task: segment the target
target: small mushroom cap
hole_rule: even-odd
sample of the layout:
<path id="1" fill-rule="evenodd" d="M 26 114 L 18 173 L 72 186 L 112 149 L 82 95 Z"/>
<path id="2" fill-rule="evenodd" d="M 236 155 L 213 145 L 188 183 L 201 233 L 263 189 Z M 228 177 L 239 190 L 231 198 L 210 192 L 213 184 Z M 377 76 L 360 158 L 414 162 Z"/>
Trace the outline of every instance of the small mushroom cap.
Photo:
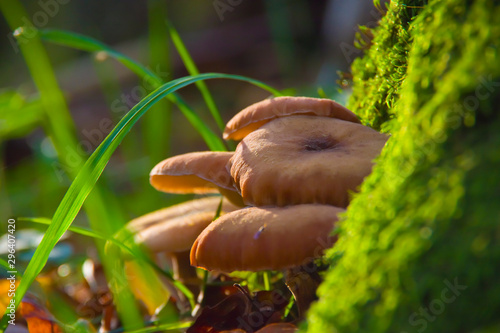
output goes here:
<path id="1" fill-rule="evenodd" d="M 164 252 L 169 253 L 189 250 L 197 236 L 201 233 L 203 229 L 211 223 L 219 206 L 221 197 L 210 197 L 201 199 L 193 200 L 159 210 L 142 216 L 130 221 L 127 227 L 131 232 L 136 233 L 136 242 L 143 244 L 154 252 Z M 223 198 L 222 213 L 232 211 L 238 208 Z"/>
<path id="2" fill-rule="evenodd" d="M 154 167 L 150 173 L 150 182 L 153 187 L 160 191 L 171 193 L 196 193 L 200 194 L 207 193 L 218 193 L 218 188 L 222 188 L 234 191 L 233 183 L 230 175 L 225 166 L 233 154 L 233 152 L 194 152 L 172 157 L 162 161 Z"/>
<path id="3" fill-rule="evenodd" d="M 374 159 L 378 156 L 386 141 L 388 136 L 363 125 L 332 118 L 323 118 L 308 116 L 296 116 L 276 119 L 250 134 L 241 141 L 227 166 L 245 203 L 254 206 L 283 206 L 307 203 L 329 204 L 340 207 L 346 207 L 349 202 L 349 191 L 355 191 L 366 176 L 370 174 Z"/>
<path id="4" fill-rule="evenodd" d="M 256 103 L 246 108 L 233 117 L 226 125 L 223 135 L 223 139 L 241 140 L 247 135 L 260 127 L 276 118 L 297 115 L 309 115 L 335 118 L 356 123 L 360 123 L 356 115 L 346 108 L 332 100 L 306 97 L 276 97 L 278 98 L 269 99 Z"/>
<path id="5" fill-rule="evenodd" d="M 331 246 L 337 237 L 330 235 L 340 214 L 344 209 L 327 205 L 299 205 L 285 207 L 251 207 L 234 211 L 222 216 L 211 224 L 198 236 L 191 249 L 191 265 L 210 270 L 217 270 L 225 272 L 231 272 L 237 270 L 257 271 L 262 270 L 277 270 L 297 266 L 305 263 L 314 258 L 321 256 L 323 250 Z"/>

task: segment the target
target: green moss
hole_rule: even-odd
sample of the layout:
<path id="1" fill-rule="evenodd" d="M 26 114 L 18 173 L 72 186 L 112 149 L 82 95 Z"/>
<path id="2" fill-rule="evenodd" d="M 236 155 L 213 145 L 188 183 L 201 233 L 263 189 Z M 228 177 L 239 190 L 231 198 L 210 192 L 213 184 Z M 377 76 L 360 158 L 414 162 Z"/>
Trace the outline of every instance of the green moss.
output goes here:
<path id="1" fill-rule="evenodd" d="M 389 10 L 380 22 L 379 26 L 369 32 L 375 36 L 370 43 L 370 47 L 362 59 L 358 59 L 352 64 L 353 80 L 353 95 L 350 100 L 349 108 L 357 113 L 363 119 L 364 124 L 380 130 L 381 125 L 392 117 L 393 112 L 392 107 L 399 94 L 400 85 L 406 75 L 407 61 L 407 56 L 412 40 L 412 34 L 410 30 L 410 24 L 413 19 L 421 10 L 427 1 L 393 1 L 389 6 Z"/>
<path id="2" fill-rule="evenodd" d="M 341 228 L 341 239 L 326 255 L 333 258 L 343 255 L 330 270 L 319 290 L 320 299 L 308 313 L 307 330 L 311 332 L 437 332 L 495 331 L 500 328 L 500 136 L 500 60 L 498 47 L 500 42 L 500 2 L 484 0 L 472 1 L 446 0 L 429 2 L 422 11 L 409 13 L 408 1 L 392 1 L 387 14 L 376 30 L 372 45 L 363 58 L 353 64 L 354 88 L 350 106 L 366 123 L 390 133 L 391 137 L 383 151 L 371 176 L 364 182 L 361 192 L 351 204 Z M 416 1 L 410 5 L 420 7 Z"/>

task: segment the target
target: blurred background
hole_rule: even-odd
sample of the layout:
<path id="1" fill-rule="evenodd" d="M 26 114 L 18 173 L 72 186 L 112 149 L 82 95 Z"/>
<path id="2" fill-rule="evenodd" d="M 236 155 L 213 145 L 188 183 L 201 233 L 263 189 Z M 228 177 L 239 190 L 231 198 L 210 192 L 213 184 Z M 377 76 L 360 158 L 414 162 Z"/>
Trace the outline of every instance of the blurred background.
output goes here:
<path id="1" fill-rule="evenodd" d="M 21 1 L 26 8 L 27 18 L 39 29 L 63 29 L 95 38 L 147 66 L 165 81 L 189 75 L 167 33 L 164 18 L 168 18 L 179 33 L 200 72 L 217 72 L 243 75 L 257 79 L 289 94 L 333 98 L 344 104 L 349 89 L 342 91 L 337 83 L 339 79 L 338 71 L 348 72 L 350 63 L 362 52 L 353 46 L 358 24 L 374 26 L 381 15 L 370 0 L 340 1 L 275 0 L 271 1 L 253 0 L 176 1 L 88 0 L 44 0 L 40 1 Z M 47 117 L 37 110 L 39 94 L 7 21 L 2 16 L 0 27 L 0 210 L 3 235 L 5 221 L 10 217 L 42 217 L 51 218 L 74 177 L 67 172 L 71 165 L 71 152 L 76 149 L 84 156 L 89 156 L 121 117 L 151 90 L 151 85 L 142 81 L 128 69 L 101 53 L 93 54 L 43 42 L 74 123 L 73 131 L 79 144 L 76 148 L 70 147 L 64 163 L 44 127 Z M 145 138 L 150 130 L 141 120 L 128 135 L 113 156 L 97 185 L 105 189 L 104 204 L 121 216 L 115 216 L 121 223 L 189 197 L 156 192 L 149 184 L 148 175 L 152 167 L 162 159 L 178 154 L 209 149 L 175 106 L 165 103 L 151 112 L 161 112 L 172 117 L 164 122 L 164 130 L 170 138 L 169 142 L 156 142 L 161 147 L 160 154 Z M 243 82 L 224 80 L 211 80 L 206 83 L 225 122 L 242 108 L 268 97 L 268 92 Z M 220 134 L 198 90 L 192 85 L 178 92 L 216 134 Z M 84 226 L 88 223 L 86 214 L 81 211 L 74 224 Z M 23 120 L 13 128 L 11 119 Z M 17 225 L 21 230 L 28 225 Z M 81 161 L 74 161 L 75 168 Z M 30 225 L 41 230 L 45 228 Z"/>

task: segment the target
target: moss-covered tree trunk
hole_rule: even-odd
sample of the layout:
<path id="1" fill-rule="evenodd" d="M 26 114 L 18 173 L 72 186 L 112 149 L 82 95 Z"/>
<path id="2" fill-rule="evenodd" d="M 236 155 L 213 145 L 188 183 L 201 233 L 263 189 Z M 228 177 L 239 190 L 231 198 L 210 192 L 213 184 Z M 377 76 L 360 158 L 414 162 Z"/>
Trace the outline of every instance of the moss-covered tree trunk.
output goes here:
<path id="1" fill-rule="evenodd" d="M 431 1 L 391 1 L 388 11 L 377 28 L 373 30 L 374 37 L 365 55 L 353 64 L 353 94 L 349 104 L 351 109 L 361 117 L 364 123 L 391 134 L 372 174 L 363 184 L 361 193 L 353 200 L 340 230 L 340 241 L 326 254 L 334 262 L 319 290 L 320 299 L 309 312 L 306 331 L 315 332 L 500 332 L 500 20 L 500 1 L 484 0 L 435 0 Z"/>

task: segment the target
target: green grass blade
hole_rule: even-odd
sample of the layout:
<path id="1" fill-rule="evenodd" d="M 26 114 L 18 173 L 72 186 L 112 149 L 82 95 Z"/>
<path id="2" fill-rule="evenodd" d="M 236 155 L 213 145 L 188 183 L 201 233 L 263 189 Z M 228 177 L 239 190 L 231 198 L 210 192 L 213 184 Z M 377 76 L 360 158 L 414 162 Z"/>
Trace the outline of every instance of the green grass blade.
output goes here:
<path id="1" fill-rule="evenodd" d="M 172 139 L 171 135 L 172 125 L 172 103 L 164 99 L 145 115 L 142 121 L 143 134 L 146 144 L 145 151 L 147 151 L 150 159 L 150 166 L 152 167 L 161 160 L 170 155 Z M 148 0 L 148 19 L 149 27 L 148 31 L 149 47 L 149 57 L 150 67 L 154 69 L 156 73 L 160 72 L 165 73 L 172 73 L 169 50 L 169 40 L 165 25 L 165 18 L 167 14 L 167 2 L 163 0 Z M 162 81 L 167 80 L 163 76 Z"/>
<path id="2" fill-rule="evenodd" d="M 172 99 L 175 104 L 179 107 L 179 109 L 190 123 L 191 123 L 193 127 L 197 129 L 199 133 L 211 151 L 225 151 L 227 150 L 223 142 L 210 128 L 206 126 L 202 119 L 195 113 L 179 95 L 172 95 Z"/>
<path id="3" fill-rule="evenodd" d="M 270 88 L 259 81 L 236 75 L 209 73 L 191 77 L 185 77 L 168 82 L 147 96 L 136 105 L 126 114 L 87 160 L 68 190 L 57 209 L 49 226 L 42 240 L 30 261 L 16 292 L 16 307 L 29 287 L 46 264 L 49 255 L 59 239 L 69 227 L 78 213 L 87 197 L 101 175 L 111 156 L 130 129 L 150 107 L 167 95 L 177 90 L 200 80 L 223 78 L 245 81 L 263 88 Z M 3 316 L 2 323 L 9 317 Z"/>
<path id="4" fill-rule="evenodd" d="M 39 31 L 28 20 L 28 15 L 19 1 L 13 0 L 0 0 L 0 8 L 10 27 L 15 33 L 15 37 L 19 39 L 18 46 L 23 56 L 35 84 L 40 94 L 40 104 L 44 110 L 44 130 L 51 139 L 58 154 L 58 159 L 64 171 L 68 173 L 70 180 L 75 177 L 86 156 L 79 153 L 75 126 L 72 119 L 63 94 L 58 84 L 48 56 L 40 40 Z M 111 207 L 115 207 L 116 199 L 112 197 L 105 206 L 103 198 L 106 194 L 106 189 L 98 188 L 87 201 L 86 208 L 87 214 L 93 227 L 106 228 L 110 231 L 116 230 L 119 224 L 117 214 L 109 213 Z M 94 221 L 106 221 L 106 223 L 95 224 Z M 75 159 L 75 155 L 78 160 L 74 163 L 67 163 Z"/>
<path id="5" fill-rule="evenodd" d="M 89 52 L 105 52 L 111 57 L 117 60 L 141 78 L 159 87 L 163 83 L 160 77 L 146 67 L 136 62 L 130 58 L 118 52 L 101 42 L 92 38 L 71 32 L 51 29 L 44 29 L 40 31 L 42 40 L 68 47 L 70 47 Z M 177 94 L 168 95 L 169 100 L 176 104 L 183 114 L 202 137 L 211 151 L 223 151 L 227 150 L 223 142 L 203 121 Z"/>
<path id="6" fill-rule="evenodd" d="M 132 247 L 126 245 L 125 243 L 114 237 L 108 237 L 100 233 L 84 228 L 75 226 L 71 226 L 66 230 L 68 230 L 81 235 L 109 242 L 119 247 L 123 251 L 131 255 L 135 258 L 143 261 L 148 264 L 159 273 L 171 281 L 187 298 L 193 308 L 194 308 L 195 304 L 194 296 L 190 290 L 182 283 L 174 279 L 172 272 L 161 268 L 142 251 L 139 247 L 132 243 Z M 46 225 L 51 225 L 51 220 L 47 218 L 24 218 L 18 218 L 18 222 L 28 222 Z M 7 263 L 0 258 L 0 264 L 8 269 Z"/>
<path id="7" fill-rule="evenodd" d="M 183 322 L 171 323 L 159 324 L 152 326 L 145 327 L 137 330 L 128 331 L 127 333 L 146 333 L 171 331 L 176 331 L 190 327 L 193 323 L 193 322 L 188 321 L 190 322 Z M 118 333 L 125 332 L 122 330 L 118 330 L 109 332 L 110 333 Z"/>
<path id="8" fill-rule="evenodd" d="M 143 260 L 148 263 L 157 270 L 162 272 L 162 275 L 166 276 L 169 280 L 174 281 L 173 275 L 169 271 L 165 271 L 158 266 L 146 256 L 140 250 L 131 248 L 124 243 L 117 239 L 113 237 L 110 238 L 103 234 L 91 230 L 86 228 L 75 226 L 69 226 L 67 230 L 85 236 L 106 241 L 114 244 L 121 248 L 123 251 L 135 257 L 135 258 Z M 40 224 L 45 225 L 51 225 L 51 220 L 47 218 L 18 218 L 18 221 L 22 222 L 22 221 Z"/>
<path id="9" fill-rule="evenodd" d="M 42 105 L 46 112 L 47 131 L 52 138 L 56 149 L 59 153 L 64 152 L 67 145 L 76 146 L 75 134 L 75 129 L 63 95 L 59 88 L 47 54 L 38 38 L 31 38 L 26 41 L 20 42 L 19 46 L 32 77 L 33 80 L 41 95 L 40 100 Z M 27 27 L 16 29 L 24 23 L 21 19 L 25 13 L 21 4 L 16 1 L 1 0 L 0 7 L 12 30 L 17 29 L 18 32 L 23 31 L 28 31 Z"/>
<path id="10" fill-rule="evenodd" d="M 177 31 L 169 21 L 166 21 L 169 34 L 188 72 L 191 76 L 198 75 L 199 71 Z M 225 127 L 224 123 L 216 106 L 215 102 L 212 97 L 205 82 L 201 81 L 196 83 L 196 85 L 200 91 L 205 102 L 212 116 L 220 130 L 223 131 Z"/>
<path id="11" fill-rule="evenodd" d="M 4 267 L 7 272 L 12 271 L 10 267 L 10 266 L 7 261 L 1 258 L 0 259 L 0 266 Z M 20 277 L 21 275 L 17 270 L 16 273 L 12 273 L 17 277 Z M 11 274 L 10 272 L 9 274 Z"/>
<path id="12" fill-rule="evenodd" d="M 102 240 L 108 240 L 108 237 L 100 233 L 91 230 L 86 228 L 75 226 L 69 226 L 68 230 L 81 235 L 85 236 Z M 45 225 L 50 225 L 52 221 L 48 218 L 31 218 L 21 217 L 17 219 L 20 222 L 28 222 L 40 224 Z"/>
<path id="13" fill-rule="evenodd" d="M 120 62 L 140 77 L 146 80 L 149 79 L 159 85 L 163 82 L 160 77 L 146 67 L 136 62 L 130 58 L 118 52 L 101 42 L 92 38 L 82 35 L 76 33 L 52 29 L 42 29 L 40 32 L 42 40 L 68 47 L 72 47 L 84 51 L 93 52 L 104 51 L 111 57 Z M 178 94 L 171 94 L 168 98 L 177 105 L 182 113 L 201 135 L 211 150 L 221 151 L 226 150 L 224 144 L 204 123 L 201 119 L 187 104 Z M 282 96 L 281 92 L 257 80 L 247 82 L 249 82 L 261 88 L 270 92 L 275 96 Z"/>
<path id="14" fill-rule="evenodd" d="M 41 124 L 44 117 L 44 109 L 40 98 L 35 98 L 29 100 L 16 91 L 11 90 L 7 90 L 0 93 L 0 139 L 22 137 L 26 135 L 37 126 Z"/>
<path id="15" fill-rule="evenodd" d="M 51 139 L 57 152 L 60 167 L 68 174 L 70 179 L 75 177 L 86 158 L 85 154 L 79 152 L 75 126 L 68 109 L 64 95 L 58 84 L 49 58 L 40 38 L 39 31 L 29 20 L 29 16 L 19 0 L 0 0 L 0 9 L 18 41 L 18 45 L 33 80 L 40 94 L 40 98 L 44 111 L 44 130 Z M 98 186 L 85 203 L 86 213 L 93 228 L 106 231 L 111 234 L 121 226 L 120 219 L 121 211 L 114 209 L 116 205 L 116 198 L 108 194 L 108 189 Z M 125 327 L 141 318 L 135 303 L 128 303 L 119 314 Z M 119 295 L 114 293 L 115 298 L 119 303 L 119 298 L 131 294 L 125 287 Z M 5 329 L 6 318 L 5 315 L 0 323 L 0 330 Z M 103 266 L 107 266 L 107 258 L 101 255 Z M 102 250 L 102 244 L 97 244 L 98 251 Z M 71 165 L 68 161 L 75 161 Z"/>
<path id="16" fill-rule="evenodd" d="M 105 44 L 93 38 L 83 35 L 66 31 L 54 29 L 41 29 L 39 31 L 41 39 L 49 42 L 76 49 L 89 52 L 98 52 L 103 51 L 107 53 L 107 55 L 115 59 L 120 62 L 139 76 L 142 77 L 146 77 L 156 81 L 157 84 L 162 84 L 161 79 L 151 70 Z"/>
<path id="17" fill-rule="evenodd" d="M 10 269 L 8 264 L 7 261 L 3 260 L 5 259 L 0 258 L 0 266 L 4 267 L 7 271 L 8 270 Z"/>

